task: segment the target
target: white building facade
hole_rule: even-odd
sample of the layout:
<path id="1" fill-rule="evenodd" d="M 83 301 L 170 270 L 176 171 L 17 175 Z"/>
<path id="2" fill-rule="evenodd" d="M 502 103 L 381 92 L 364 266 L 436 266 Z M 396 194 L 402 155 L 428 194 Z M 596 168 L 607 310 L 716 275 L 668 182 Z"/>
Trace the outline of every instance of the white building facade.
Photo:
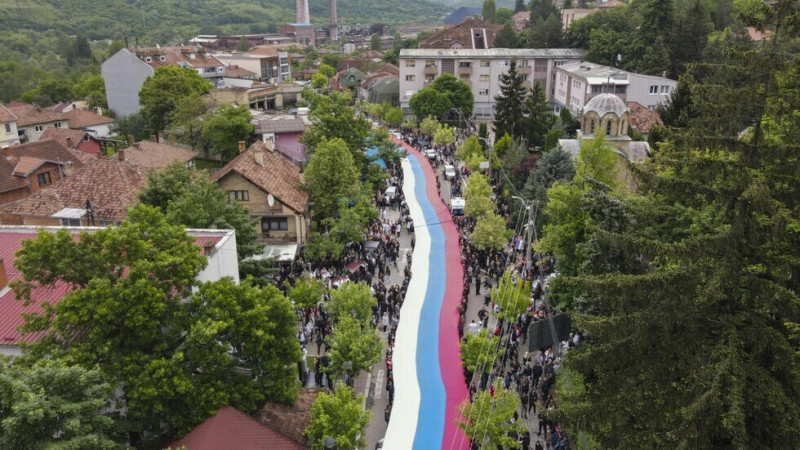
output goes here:
<path id="1" fill-rule="evenodd" d="M 616 95 L 626 102 L 636 102 L 652 110 L 659 105 L 668 103 L 671 95 L 677 85 L 677 81 L 667 78 L 633 73 L 607 66 L 581 61 L 561 65 L 555 69 L 555 78 L 553 100 L 557 111 L 566 107 L 575 115 L 579 115 L 584 106 L 594 97 L 600 94 L 607 93 Z"/>
<path id="2" fill-rule="evenodd" d="M 578 49 L 511 49 L 494 48 L 490 49 L 401 49 L 399 60 L 400 71 L 399 82 L 400 103 L 402 108 L 408 109 L 411 97 L 430 83 L 441 74 L 450 73 L 471 87 L 474 98 L 474 114 L 476 118 L 487 119 L 493 117 L 495 101 L 494 97 L 500 93 L 500 76 L 507 73 L 513 60 L 517 62 L 517 72 L 525 78 L 523 85 L 529 89 L 537 80 L 545 89 L 548 100 L 552 100 L 555 77 L 555 68 L 564 64 L 580 61 L 583 57 L 583 51 Z"/>

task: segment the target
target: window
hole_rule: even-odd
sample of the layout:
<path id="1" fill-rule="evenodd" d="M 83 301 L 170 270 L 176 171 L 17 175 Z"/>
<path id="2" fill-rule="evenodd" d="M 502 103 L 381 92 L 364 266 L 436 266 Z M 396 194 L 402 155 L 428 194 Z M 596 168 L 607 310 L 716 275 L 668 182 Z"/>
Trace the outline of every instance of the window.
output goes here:
<path id="1" fill-rule="evenodd" d="M 435 78 L 434 79 L 434 75 L 426 75 L 425 78 L 425 82 L 428 83 L 433 82 Z"/>
<path id="2" fill-rule="evenodd" d="M 62 128 L 62 123 L 60 122 L 55 122 L 54 124 L 55 128 Z"/>
<path id="3" fill-rule="evenodd" d="M 606 123 L 606 136 L 610 136 L 611 135 L 612 123 L 610 120 L 607 120 Z"/>
<path id="4" fill-rule="evenodd" d="M 488 60 L 481 60 L 480 63 L 480 67 L 490 67 L 490 61 Z"/>
<path id="5" fill-rule="evenodd" d="M 656 85 L 652 85 L 650 86 L 649 87 L 649 94 L 653 95 L 658 93 L 658 86 Z"/>
<path id="6" fill-rule="evenodd" d="M 415 75 L 406 75 L 406 81 L 412 82 L 415 81 Z"/>
<path id="7" fill-rule="evenodd" d="M 460 61 L 459 63 L 459 67 L 462 68 L 470 68 L 471 66 L 471 62 L 467 61 Z"/>
<path id="8" fill-rule="evenodd" d="M 460 80 L 465 83 L 469 84 L 470 82 L 470 75 L 466 74 L 460 76 Z"/>
<path id="9" fill-rule="evenodd" d="M 405 66 L 408 67 L 415 67 L 415 60 L 406 60 L 405 62 Z"/>
<path id="10" fill-rule="evenodd" d="M 436 61 L 434 60 L 426 60 L 425 65 L 426 68 L 435 68 L 436 66 Z"/>
<path id="11" fill-rule="evenodd" d="M 43 130 L 43 126 L 39 125 L 36 125 L 35 127 L 35 131 L 38 132 L 42 132 Z"/>
<path id="12" fill-rule="evenodd" d="M 526 60 L 522 60 L 517 63 L 517 67 L 520 68 L 526 68 L 530 67 L 530 62 Z"/>
<path id="13" fill-rule="evenodd" d="M 261 223 L 262 227 L 262 232 L 267 233 L 271 231 L 288 231 L 288 219 L 284 217 L 285 218 L 263 218 Z"/>
<path id="14" fill-rule="evenodd" d="M 670 90 L 670 86 L 666 85 L 662 85 L 660 88 L 660 93 L 663 94 L 668 94 Z"/>
<path id="15" fill-rule="evenodd" d="M 249 191 L 245 190 L 230 190 L 232 191 L 228 191 L 228 196 L 230 200 L 245 201 L 249 201 Z"/>
<path id="16" fill-rule="evenodd" d="M 45 186 L 51 184 L 51 177 L 49 172 L 44 172 L 46 173 L 41 173 L 37 175 L 38 182 L 39 186 Z"/>
<path id="17" fill-rule="evenodd" d="M 498 62 L 498 66 L 501 67 L 509 67 L 509 65 L 510 65 L 508 60 L 501 60 Z"/>
<path id="18" fill-rule="evenodd" d="M 481 82 L 489 82 L 490 80 L 490 75 L 480 75 L 479 80 Z"/>
<path id="19" fill-rule="evenodd" d="M 555 67 L 559 67 L 563 65 L 566 62 L 564 61 L 555 61 L 554 64 Z"/>
<path id="20" fill-rule="evenodd" d="M 11 133 L 11 124 L 9 123 L 5 123 L 5 127 L 6 133 Z"/>
<path id="21" fill-rule="evenodd" d="M 597 94 L 602 93 L 603 87 L 602 85 L 592 85 L 591 88 L 591 93 L 593 94 Z"/>
<path id="22" fill-rule="evenodd" d="M 478 93 L 478 95 L 484 96 L 488 95 L 489 91 L 488 89 L 480 89 Z"/>
<path id="23" fill-rule="evenodd" d="M 61 226 L 77 227 L 81 227 L 81 223 L 80 219 L 66 219 L 62 218 L 61 220 L 60 218 Z"/>

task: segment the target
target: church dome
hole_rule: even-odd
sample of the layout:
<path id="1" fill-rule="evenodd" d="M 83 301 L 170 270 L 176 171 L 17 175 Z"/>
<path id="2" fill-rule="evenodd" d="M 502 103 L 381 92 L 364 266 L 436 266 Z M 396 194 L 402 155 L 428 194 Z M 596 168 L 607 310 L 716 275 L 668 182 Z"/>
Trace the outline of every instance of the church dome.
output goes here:
<path id="1" fill-rule="evenodd" d="M 624 113 L 629 112 L 629 109 L 622 99 L 615 95 L 607 93 L 603 93 L 592 98 L 583 108 L 583 113 L 585 114 L 591 111 L 595 112 L 601 118 L 606 114 L 610 112 L 615 114 L 617 117 L 621 117 Z"/>

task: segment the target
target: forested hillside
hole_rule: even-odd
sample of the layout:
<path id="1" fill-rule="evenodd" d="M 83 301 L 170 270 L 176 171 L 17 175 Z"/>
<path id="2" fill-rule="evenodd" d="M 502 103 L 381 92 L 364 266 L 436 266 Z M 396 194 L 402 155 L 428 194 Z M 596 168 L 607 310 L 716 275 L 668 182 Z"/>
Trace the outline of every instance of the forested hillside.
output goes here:
<path id="1" fill-rule="evenodd" d="M 240 0 L 233 2 L 226 0 L 105 0 L 101 2 L 90 0 L 0 0 L 0 30 L 4 33 L 26 30 L 42 31 L 55 30 L 71 34 L 83 31 L 92 39 L 116 39 L 139 36 L 142 41 L 165 44 L 183 40 L 196 33 L 253 33 L 275 30 L 279 24 L 295 20 L 295 0 Z M 404 0 L 401 8 L 390 0 L 337 0 L 339 21 L 350 24 L 382 22 L 398 24 L 428 18 L 435 20 L 446 13 L 447 7 L 422 0 Z M 328 0 L 311 0 L 309 5 L 313 22 L 321 25 L 328 23 Z"/>

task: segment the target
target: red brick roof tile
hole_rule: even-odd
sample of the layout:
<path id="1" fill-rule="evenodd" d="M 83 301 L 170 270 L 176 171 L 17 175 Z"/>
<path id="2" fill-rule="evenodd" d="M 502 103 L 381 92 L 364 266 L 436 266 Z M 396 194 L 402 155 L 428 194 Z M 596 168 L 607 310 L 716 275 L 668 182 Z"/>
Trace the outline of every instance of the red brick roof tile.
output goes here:
<path id="1" fill-rule="evenodd" d="M 7 122 L 12 122 L 17 121 L 18 118 L 5 106 L 1 104 L 0 105 L 0 123 Z"/>
<path id="2" fill-rule="evenodd" d="M 300 169 L 279 152 L 269 150 L 262 142 L 258 141 L 228 163 L 221 169 L 212 175 L 211 180 L 219 180 L 233 172 L 247 179 L 252 183 L 273 196 L 296 212 L 301 213 L 305 211 L 308 200 L 308 194 L 301 188 L 302 182 Z M 263 154 L 264 166 L 257 165 L 253 154 L 256 149 L 261 150 Z"/>
<path id="3" fill-rule="evenodd" d="M 216 415 L 208 419 L 196 427 L 181 439 L 170 444 L 171 448 L 179 448 L 184 447 L 189 450 L 299 450 L 307 448 L 254 419 L 246 414 L 232 407 L 228 406 L 219 410 Z"/>
<path id="4" fill-rule="evenodd" d="M 147 170 L 156 170 L 164 168 L 170 163 L 176 161 L 185 163 L 191 160 L 196 156 L 193 151 L 184 149 L 161 143 L 157 143 L 152 141 L 142 141 L 136 143 L 132 146 L 125 149 L 124 154 L 125 159 Z"/>
<path id="5" fill-rule="evenodd" d="M 54 112 L 48 109 L 43 109 L 34 105 L 13 103 L 14 106 L 7 106 L 8 110 L 14 114 L 18 118 L 17 123 L 17 127 L 25 127 L 36 124 L 40 124 L 61 121 L 66 121 L 67 118 L 62 114 Z"/>
<path id="6" fill-rule="evenodd" d="M 69 128 L 75 129 L 113 123 L 115 119 L 90 112 L 78 109 L 74 109 L 62 115 L 67 118 L 69 124 Z"/>

